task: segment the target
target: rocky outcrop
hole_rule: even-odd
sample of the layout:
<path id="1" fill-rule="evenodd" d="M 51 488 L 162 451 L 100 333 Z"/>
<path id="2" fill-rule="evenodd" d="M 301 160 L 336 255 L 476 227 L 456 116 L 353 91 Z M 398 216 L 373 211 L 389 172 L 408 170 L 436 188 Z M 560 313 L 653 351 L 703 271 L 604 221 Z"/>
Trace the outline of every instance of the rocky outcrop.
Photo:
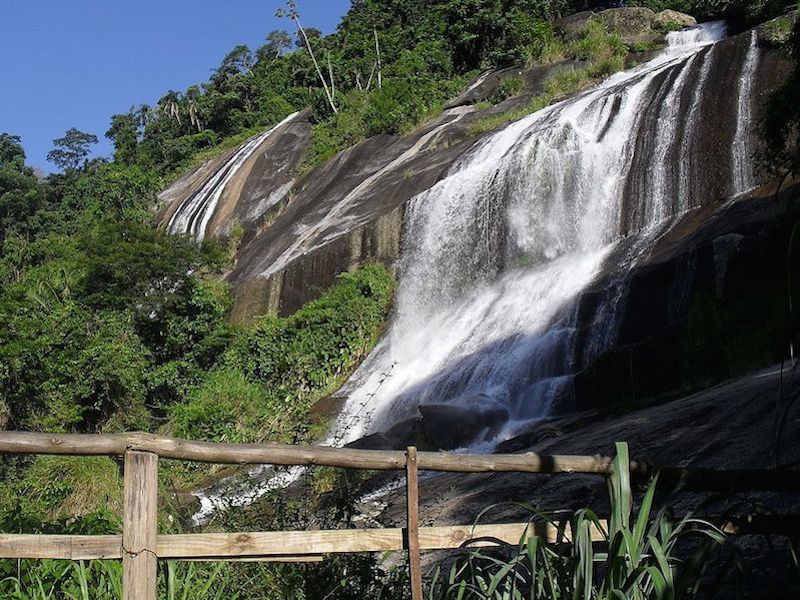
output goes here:
<path id="1" fill-rule="evenodd" d="M 285 314 L 291 312 L 332 283 L 337 274 L 356 267 L 369 259 L 392 264 L 399 254 L 404 203 L 442 178 L 454 160 L 468 150 L 472 143 L 464 118 L 470 109 L 457 109 L 432 124 L 405 138 L 378 136 L 346 150 L 313 171 L 295 187 L 292 201 L 267 229 L 249 231 L 242 241 L 235 270 L 228 276 L 236 295 L 235 319 L 241 322 L 268 309 Z"/>
<path id="2" fill-rule="evenodd" d="M 595 19 L 595 14 L 591 11 L 585 11 L 561 18 L 555 22 L 555 29 L 570 39 L 576 39 L 584 35 L 588 30 L 590 23 Z"/>
<path id="3" fill-rule="evenodd" d="M 697 26 L 697 22 L 695 18 L 687 14 L 672 10 L 665 10 L 658 13 L 646 8 L 630 7 L 632 8 L 614 8 L 595 13 L 588 11 L 577 13 L 558 20 L 555 24 L 556 29 L 568 39 L 576 39 L 586 34 L 592 22 L 601 22 L 609 32 L 619 35 L 626 44 L 631 45 L 656 42 L 663 38 L 663 33 L 677 28 Z"/>
<path id="4" fill-rule="evenodd" d="M 249 158 L 226 189 L 209 224 L 210 235 L 225 235 L 236 222 L 245 229 L 235 267 L 228 277 L 235 290 L 234 320 L 244 322 L 265 311 L 288 314 L 333 282 L 337 274 L 374 259 L 391 265 L 400 253 L 405 203 L 443 177 L 453 163 L 466 153 L 475 142 L 468 127 L 472 120 L 520 106 L 542 90 L 551 75 L 581 67 L 580 62 L 566 62 L 523 70 L 519 66 L 478 78 L 442 117 L 406 137 L 377 136 L 345 151 L 311 172 L 299 182 L 294 181 L 296 168 L 310 142 L 310 125 L 307 114 L 300 114 L 267 140 Z M 725 196 L 726 182 L 713 175 L 726 173 L 733 128 L 727 121 L 736 110 L 734 94 L 739 66 L 747 49 L 745 37 L 734 38 L 715 46 L 709 77 L 715 82 L 706 92 L 704 130 L 698 137 L 704 147 L 696 152 L 703 176 L 696 180 L 697 197 L 693 202 Z M 161 195 L 168 205 L 162 214 L 166 223 L 181 201 L 206 182 L 233 154 L 232 150 L 178 181 Z M 757 106 L 785 71 L 780 52 L 762 52 L 755 89 Z M 470 106 L 491 96 L 504 77 L 521 76 L 528 86 L 524 94 L 476 114 Z M 644 12 L 634 11 L 640 18 L 623 19 L 616 10 L 608 22 L 645 23 Z M 645 139 L 636 159 L 648 156 Z M 654 118 L 658 116 L 658 104 L 653 104 Z"/>
<path id="5" fill-rule="evenodd" d="M 289 313 L 334 281 L 335 275 L 374 258 L 392 263 L 401 244 L 403 205 L 445 175 L 452 164 L 467 152 L 476 141 L 469 134 L 469 123 L 478 116 L 463 107 L 426 127 L 403 139 L 379 136 L 347 150 L 310 174 L 295 188 L 293 200 L 269 227 L 245 235 L 236 268 L 228 278 L 234 285 L 236 296 L 235 320 L 242 322 L 265 310 Z M 709 56 L 709 80 L 714 82 L 703 93 L 703 125 L 695 138 L 701 146 L 695 149 L 697 170 L 691 174 L 692 205 L 713 202 L 729 193 L 730 152 L 735 126 L 730 120 L 736 113 L 737 98 L 729 91 L 737 88 L 741 64 L 748 49 L 749 37 L 745 35 L 718 44 Z M 787 69 L 780 52 L 763 52 L 757 73 L 755 106 L 760 106 Z M 554 66 L 537 67 L 522 74 L 528 83 L 528 92 L 484 112 L 479 116 L 503 111 L 526 102 L 555 71 L 577 68 L 581 63 L 564 63 Z M 656 139 L 642 139 L 634 167 L 647 174 L 646 160 Z M 696 85 L 702 68 L 696 63 L 690 76 Z M 655 102 L 649 118 L 658 119 L 660 104 Z M 306 232 L 305 241 L 298 245 L 297 232 Z M 490 93 L 491 87 L 485 87 L 474 99 Z M 630 196 L 639 192 L 632 186 Z M 394 163 L 405 154 L 406 160 Z M 482 84 L 491 84 L 487 77 Z M 636 211 L 629 211 L 633 220 Z M 286 261 L 276 268 L 277 261 Z"/>
<path id="6" fill-rule="evenodd" d="M 697 26 L 697 20 L 690 15 L 673 10 L 668 9 L 662 11 L 655 15 L 654 20 L 655 27 L 661 30 L 670 30 L 675 28 Z"/>
<path id="7" fill-rule="evenodd" d="M 653 28 L 656 23 L 656 15 L 652 10 L 645 8 L 616 8 L 606 10 L 596 14 L 595 18 L 606 26 L 608 31 L 619 35 L 627 45 L 655 42 L 661 38 L 661 34 Z"/>

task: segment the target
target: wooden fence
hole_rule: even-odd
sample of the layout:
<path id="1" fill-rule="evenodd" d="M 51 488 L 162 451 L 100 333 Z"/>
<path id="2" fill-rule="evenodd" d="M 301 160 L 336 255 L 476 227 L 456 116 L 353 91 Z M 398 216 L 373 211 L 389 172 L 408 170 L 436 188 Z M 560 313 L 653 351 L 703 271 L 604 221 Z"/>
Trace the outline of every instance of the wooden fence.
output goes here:
<path id="1" fill-rule="evenodd" d="M 519 523 L 491 525 L 420 527 L 418 470 L 469 473 L 489 472 L 609 474 L 613 459 L 596 456 L 545 456 L 531 453 L 519 454 L 470 455 L 417 451 L 413 446 L 404 451 L 379 451 L 273 444 L 245 445 L 202 443 L 138 433 L 122 435 L 61 435 L 3 431 L 0 435 L 0 453 L 124 457 L 124 501 L 122 534 L 89 536 L 0 534 L 0 558 L 92 560 L 96 559 L 123 560 L 123 600 L 156 600 L 157 559 L 302 562 L 321 560 L 326 553 L 408 551 L 413 600 L 422 599 L 421 551 L 518 542 L 536 534 L 551 544 L 569 538 L 569 525 Z M 406 474 L 407 528 L 163 535 L 157 533 L 158 458 L 227 464 L 261 464 L 295 466 L 322 466 L 374 470 L 404 470 Z M 800 491 L 800 479 L 795 472 L 767 471 L 716 471 L 669 469 L 662 471 L 662 479 L 697 489 L 737 488 Z M 729 522 L 725 528 L 732 533 L 743 533 L 773 526 L 750 518 Z M 631 473 L 646 476 L 653 471 L 651 466 L 631 461 Z M 602 530 L 591 532 L 597 542 L 604 539 Z M 785 530 L 786 520 L 779 525 Z"/>

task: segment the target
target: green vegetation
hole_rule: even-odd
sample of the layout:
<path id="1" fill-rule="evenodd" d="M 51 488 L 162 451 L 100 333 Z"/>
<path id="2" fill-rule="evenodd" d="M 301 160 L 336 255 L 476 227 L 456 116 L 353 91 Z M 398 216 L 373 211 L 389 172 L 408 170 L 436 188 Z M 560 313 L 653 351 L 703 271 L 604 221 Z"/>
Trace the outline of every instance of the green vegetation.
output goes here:
<path id="1" fill-rule="evenodd" d="M 502 113 L 487 116 L 472 122 L 470 126 L 471 133 L 478 135 L 491 131 L 538 111 L 551 104 L 587 88 L 614 73 L 624 68 L 624 58 L 628 50 L 618 35 L 609 33 L 601 22 L 591 22 L 583 36 L 568 42 L 554 39 L 547 45 L 548 59 L 552 60 L 556 57 L 583 61 L 586 65 L 572 70 L 557 71 L 545 82 L 544 91 L 540 94 L 531 98 L 526 104 Z"/>
<path id="2" fill-rule="evenodd" d="M 676 523 L 665 508 L 652 515 L 656 484 L 655 480 L 650 484 L 634 521 L 627 444 L 619 443 L 613 471 L 609 479 L 610 517 L 607 531 L 593 511 L 586 509 L 578 510 L 570 520 L 571 533 L 562 547 L 549 546 L 538 537 L 522 541 L 509 557 L 475 549 L 452 564 L 446 578 L 440 569 L 434 571 L 427 595 L 428 599 L 461 598 L 468 600 L 521 600 L 525 599 L 546 600 L 573 598 L 628 600 L 653 600 L 691 598 L 698 596 L 701 575 L 711 561 L 710 548 L 724 541 L 724 534 L 710 523 L 686 516 Z M 593 550 L 592 529 L 601 531 L 608 548 L 600 553 Z M 687 560 L 683 555 L 689 537 L 704 539 Z M 548 522 L 556 523 L 531 507 L 538 523 L 544 518 Z"/>
<path id="3" fill-rule="evenodd" d="M 767 42 L 775 46 L 781 47 L 787 45 L 790 41 L 792 30 L 792 23 L 788 17 L 782 17 L 765 23 L 762 27 L 762 35 Z"/>
<path id="4" fill-rule="evenodd" d="M 313 146 L 301 170 L 305 172 L 345 148 L 374 134 L 405 132 L 436 113 L 444 102 L 457 93 L 477 70 L 520 63 L 548 63 L 560 56 L 564 45 L 553 37 L 553 19 L 586 8 L 583 0 L 450 0 L 357 0 L 334 33 L 327 36 L 307 27 L 305 39 L 299 29 L 304 15 L 286 10 L 287 22 L 295 31 L 295 49 L 291 49 L 292 37 L 287 31 L 273 31 L 266 36 L 264 45 L 254 50 L 238 45 L 221 62 L 210 79 L 181 91 L 169 91 L 153 107 L 141 106 L 113 116 L 107 135 L 114 143 L 116 162 L 136 165 L 171 178 L 285 118 L 294 111 L 311 107 L 314 130 Z M 737 14 L 752 20 L 779 15 L 784 3 L 778 0 L 751 2 L 747 0 L 649 0 L 628 3 L 657 9 L 674 8 L 705 18 Z M 580 48 L 572 48 L 570 54 L 589 58 L 598 52 L 590 35 Z"/>
<path id="5" fill-rule="evenodd" d="M 497 104 L 509 98 L 517 96 L 524 90 L 525 86 L 524 80 L 518 76 L 506 77 L 501 81 L 496 91 L 490 99 L 491 104 Z"/>
<path id="6" fill-rule="evenodd" d="M 578 0 L 521 0 L 508 7 L 507 0 L 404 0 L 396 3 L 383 0 L 360 0 L 354 3 L 334 34 L 326 36 L 311 28 L 300 29 L 303 16 L 291 4 L 282 14 L 296 31 L 294 51 L 289 33 L 277 30 L 267 35 L 264 45 L 254 50 L 238 45 L 222 60 L 209 81 L 165 94 L 154 107 L 141 106 L 113 117 L 107 136 L 115 143 L 115 161 L 170 175 L 198 163 L 200 157 L 230 146 L 248 134 L 277 123 L 293 111 L 313 107 L 314 146 L 304 168 L 310 168 L 353 143 L 377 133 L 394 133 L 411 128 L 435 112 L 442 103 L 459 91 L 475 70 L 537 59 L 544 53 L 553 30 L 548 21 L 581 5 Z"/>
<path id="7" fill-rule="evenodd" d="M 665 34 L 674 31 L 679 31 L 684 27 L 680 23 L 672 21 L 667 21 L 666 23 L 660 24 L 656 24 L 656 29 Z"/>
<path id="8" fill-rule="evenodd" d="M 173 404 L 165 428 L 166 432 L 183 438 L 230 443 L 268 441 L 291 443 L 309 442 L 315 431 L 308 412 L 317 401 L 336 390 L 377 341 L 390 307 L 393 294 L 393 280 L 384 268 L 377 265 L 368 265 L 358 271 L 341 275 L 339 284 L 289 317 L 264 316 L 255 326 L 238 334 L 216 368 L 188 393 L 186 402 Z M 202 465 L 172 465 L 171 477 L 179 469 L 202 473 L 208 470 Z"/>
<path id="9" fill-rule="evenodd" d="M 470 128 L 471 133 L 478 135 L 495 130 L 509 123 L 534 113 L 556 102 L 591 86 L 611 74 L 622 69 L 623 65 L 622 58 L 613 57 L 592 66 L 554 74 L 546 83 L 544 93 L 534 97 L 524 105 L 496 115 L 487 116 L 471 123 Z"/>
<path id="10" fill-rule="evenodd" d="M 233 332 L 224 322 L 226 304 L 217 297 L 225 290 L 212 280 L 189 275 L 184 297 L 157 301 L 152 291 L 138 295 L 128 286 L 111 285 L 130 273 L 119 265 L 104 261 L 110 268 L 92 285 L 92 295 L 76 294 L 74 313 L 92 318 L 91 306 L 100 305 L 106 317 L 125 331 L 98 329 L 98 323 L 81 321 L 77 327 L 90 329 L 99 346 L 84 346 L 85 338 L 74 339 L 74 351 L 60 333 L 51 333 L 10 366 L 32 363 L 31 354 L 42 360 L 17 398 L 12 381 L 21 382 L 21 372 L 10 372 L 3 392 L 14 426 L 62 431 L 91 431 L 139 428 L 210 441 L 308 441 L 312 433 L 309 411 L 316 401 L 336 388 L 377 341 L 391 303 L 394 282 L 385 269 L 374 264 L 341 276 L 339 284 L 288 318 L 267 316 L 250 329 Z M 38 457 L 0 460 L 0 498 L 0 532 L 118 533 L 122 483 L 119 463 L 107 458 Z M 160 584 L 164 598 L 264 597 L 301 598 L 300 590 L 320 588 L 320 599 L 344 581 L 354 595 L 376 585 L 382 568 L 374 557 L 359 557 L 319 567 L 291 569 L 269 565 L 248 567 L 176 565 L 168 562 Z M 0 596 L 24 599 L 42 597 L 117 598 L 119 566 L 100 561 L 74 564 L 64 561 L 0 561 Z M 271 520 L 288 518 L 304 507 L 308 517 L 318 514 L 317 494 L 309 494 L 299 506 L 276 508 L 287 500 L 272 497 L 257 524 L 250 522 L 249 529 L 263 528 Z M 207 467 L 166 461 L 161 468 L 163 486 L 184 486 L 209 472 Z M 23 341 L 8 345 L 9 350 L 22 349 L 58 324 L 47 320 Z M 330 574 L 357 566 L 360 572 L 358 583 Z M 26 319 L 13 328 L 23 333 L 35 325 Z M 77 355 L 63 355 L 48 346 L 51 341 Z M 148 317 L 142 324 L 137 321 L 138 310 Z M 146 300 L 152 304 L 129 308 Z M 54 390 L 52 397 L 39 389 Z M 364 596 L 342 594 L 340 598 Z"/>

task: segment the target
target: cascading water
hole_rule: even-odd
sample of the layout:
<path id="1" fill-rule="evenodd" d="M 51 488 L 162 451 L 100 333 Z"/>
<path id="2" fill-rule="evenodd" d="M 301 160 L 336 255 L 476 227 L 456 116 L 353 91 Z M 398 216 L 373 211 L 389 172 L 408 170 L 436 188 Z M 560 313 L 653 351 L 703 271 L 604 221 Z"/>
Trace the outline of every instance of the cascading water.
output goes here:
<path id="1" fill-rule="evenodd" d="M 615 75 L 596 88 L 538 112 L 489 137 L 452 169 L 448 177 L 412 201 L 408 210 L 394 319 L 380 344 L 343 390 L 349 400 L 330 442 L 346 442 L 414 418 L 433 405 L 475 415 L 487 426 L 482 438 L 491 443 L 513 433 L 515 424 L 548 415 L 556 403 L 569 397 L 573 375 L 580 366 L 576 358 L 576 299 L 601 271 L 619 239 L 633 232 L 645 241 L 635 244 L 629 262 L 644 252 L 664 221 L 692 208 L 687 190 L 692 157 L 681 149 L 690 144 L 715 42 L 725 37 L 725 25 L 716 23 L 669 35 L 669 47 L 655 59 L 635 69 Z M 612 304 L 598 313 L 607 317 L 590 328 L 590 349 L 583 348 L 583 359 L 613 342 L 614 305 L 625 294 L 610 289 L 605 302 Z M 748 99 L 740 100 L 741 143 L 746 145 L 751 107 Z M 648 170 L 631 171 L 634 155 L 646 146 Z M 752 78 L 756 51 L 751 50 L 743 66 L 742 79 Z M 732 174 L 731 194 L 745 190 L 744 184 Z M 743 84 L 742 97 L 748 96 L 751 89 Z"/>
<path id="2" fill-rule="evenodd" d="M 690 192 L 701 176 L 694 164 L 698 123 L 715 52 L 713 44 L 725 37 L 725 25 L 714 23 L 668 35 L 669 47 L 650 62 L 614 76 L 597 87 L 527 117 L 486 138 L 457 163 L 444 180 L 414 199 L 408 208 L 395 311 L 391 325 L 378 346 L 340 392 L 348 401 L 327 443 L 339 445 L 417 417 L 421 408 L 436 406 L 480 416 L 487 428 L 469 440 L 472 450 L 488 449 L 514 432 L 517 425 L 548 416 L 559 401 L 569 398 L 574 374 L 580 367 L 577 328 L 590 330 L 581 339 L 580 354 L 584 362 L 615 343 L 617 310 L 625 298 L 624 272 L 640 259 L 673 218 L 696 206 Z M 203 507 L 195 517 L 199 523 L 219 505 L 244 505 L 300 476 L 301 468 L 274 477 L 264 470 L 253 471 L 248 481 L 226 481 L 214 490 L 197 494 Z M 609 266 L 620 271 L 619 284 L 607 287 L 591 324 L 578 323 L 577 298 Z M 751 103 L 740 100 L 737 132 L 747 155 Z M 741 78 L 753 77 L 756 61 L 749 53 L 741 69 Z M 731 173 L 730 196 L 745 190 Z M 632 169 L 635 160 L 643 160 L 648 169 Z M 621 249 L 619 242 L 626 235 L 629 242 Z"/>
<path id="3" fill-rule="evenodd" d="M 197 191 L 187 197 L 180 205 L 170 219 L 167 228 L 170 233 L 181 234 L 190 234 L 195 240 L 200 241 L 204 239 L 208 225 L 216 210 L 220 198 L 230 182 L 243 165 L 263 142 L 284 125 L 296 117 L 298 113 L 296 112 L 287 117 L 273 128 L 258 136 L 252 138 L 242 145 L 224 165 L 213 173 Z"/>

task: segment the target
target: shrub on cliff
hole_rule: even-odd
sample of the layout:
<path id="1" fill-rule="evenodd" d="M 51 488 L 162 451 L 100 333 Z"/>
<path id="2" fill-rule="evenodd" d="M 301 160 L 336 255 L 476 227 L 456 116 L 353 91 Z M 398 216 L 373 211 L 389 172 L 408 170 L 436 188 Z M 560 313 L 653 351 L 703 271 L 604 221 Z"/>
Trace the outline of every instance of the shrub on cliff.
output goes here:
<path id="1" fill-rule="evenodd" d="M 169 430 L 177 436 L 211 441 L 248 442 L 268 440 L 289 442 L 306 439 L 309 428 L 308 412 L 315 401 L 334 390 L 372 348 L 382 330 L 392 300 L 393 280 L 390 274 L 380 265 L 368 265 L 357 271 L 341 275 L 339 283 L 289 317 L 265 316 L 250 330 L 243 331 L 226 354 L 221 367 L 213 371 L 190 394 L 187 404 L 176 404 L 171 412 Z"/>

